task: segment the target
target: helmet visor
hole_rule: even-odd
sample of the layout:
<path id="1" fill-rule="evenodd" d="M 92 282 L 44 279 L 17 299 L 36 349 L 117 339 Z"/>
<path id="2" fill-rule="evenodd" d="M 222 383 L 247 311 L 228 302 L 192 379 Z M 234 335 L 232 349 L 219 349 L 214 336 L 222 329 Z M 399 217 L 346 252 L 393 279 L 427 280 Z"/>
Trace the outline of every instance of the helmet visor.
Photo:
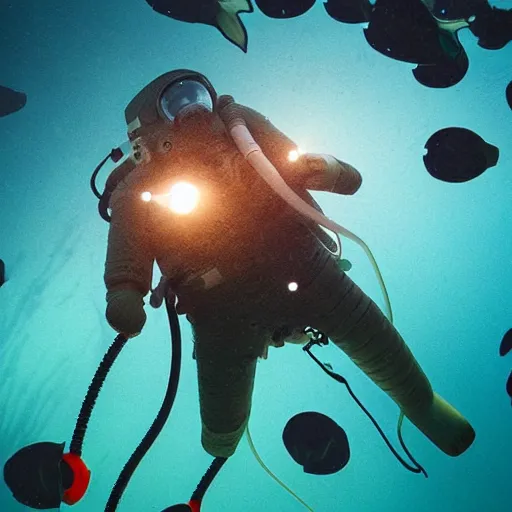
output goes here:
<path id="1" fill-rule="evenodd" d="M 160 103 L 161 109 L 170 122 L 174 121 L 179 112 L 186 107 L 193 105 L 198 106 L 202 106 L 211 112 L 213 109 L 213 100 L 207 88 L 201 83 L 191 79 L 187 79 L 172 84 L 164 90 L 160 98 Z"/>

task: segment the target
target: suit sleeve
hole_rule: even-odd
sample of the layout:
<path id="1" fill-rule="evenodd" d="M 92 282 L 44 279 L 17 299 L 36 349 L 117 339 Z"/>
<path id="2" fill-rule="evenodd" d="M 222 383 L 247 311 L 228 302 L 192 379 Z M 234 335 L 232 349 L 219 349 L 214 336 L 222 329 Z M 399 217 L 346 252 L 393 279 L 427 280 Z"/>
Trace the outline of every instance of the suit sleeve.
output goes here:
<path id="1" fill-rule="evenodd" d="M 358 190 L 362 183 L 362 177 L 358 170 L 352 166 L 330 155 L 308 153 L 301 155 L 297 161 L 291 163 L 288 158 L 290 152 L 299 149 L 297 145 L 283 133 L 276 128 L 265 116 L 248 107 L 243 107 L 246 121 L 249 129 L 267 157 L 279 171 L 283 177 L 292 187 L 299 187 L 310 190 L 324 191 L 347 195 L 352 195 Z"/>
<path id="2" fill-rule="evenodd" d="M 118 185 L 112 196 L 110 205 L 112 211 L 105 267 L 104 280 L 107 290 L 107 319 L 112 327 L 119 332 L 130 335 L 140 332 L 145 321 L 145 316 L 143 308 L 143 298 L 148 292 L 151 286 L 153 259 L 154 261 L 151 239 L 151 230 L 149 204 L 142 201 L 137 187 L 133 183 L 136 178 L 137 169 L 131 175 Z"/>

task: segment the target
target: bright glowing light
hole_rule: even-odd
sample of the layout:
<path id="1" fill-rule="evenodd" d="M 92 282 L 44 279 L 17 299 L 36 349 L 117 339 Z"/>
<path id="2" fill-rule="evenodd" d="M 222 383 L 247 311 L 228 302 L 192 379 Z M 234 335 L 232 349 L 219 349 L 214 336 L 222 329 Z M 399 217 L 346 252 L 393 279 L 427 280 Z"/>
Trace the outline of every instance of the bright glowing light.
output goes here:
<path id="1" fill-rule="evenodd" d="M 297 291 L 298 287 L 298 284 L 295 282 L 290 282 L 288 285 L 288 290 L 292 292 L 293 292 Z"/>
<path id="2" fill-rule="evenodd" d="M 152 194 L 149 192 L 143 192 L 141 195 L 141 199 L 145 202 L 150 202 L 152 198 Z"/>
<path id="3" fill-rule="evenodd" d="M 299 152 L 297 150 L 293 150 L 289 152 L 288 156 L 288 160 L 292 162 L 294 162 L 298 160 L 299 156 Z"/>
<path id="4" fill-rule="evenodd" d="M 173 212 L 179 214 L 190 214 L 196 207 L 199 200 L 199 190 L 193 185 L 186 182 L 178 182 L 171 187 L 168 205 Z"/>
<path id="5" fill-rule="evenodd" d="M 301 148 L 297 147 L 297 149 L 293 150 L 290 151 L 288 155 L 288 160 L 292 162 L 294 162 L 298 160 L 300 156 L 304 154 L 305 153 Z"/>

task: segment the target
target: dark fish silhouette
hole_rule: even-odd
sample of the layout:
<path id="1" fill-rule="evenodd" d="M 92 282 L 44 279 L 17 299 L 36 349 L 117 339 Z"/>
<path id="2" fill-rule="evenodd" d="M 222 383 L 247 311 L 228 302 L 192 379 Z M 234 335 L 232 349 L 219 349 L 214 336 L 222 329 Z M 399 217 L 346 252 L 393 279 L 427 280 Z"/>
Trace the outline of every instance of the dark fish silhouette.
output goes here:
<path id="1" fill-rule="evenodd" d="M 16 500 L 32 508 L 43 509 L 60 508 L 64 489 L 71 486 L 68 472 L 61 473 L 61 464 L 65 443 L 40 442 L 23 448 L 10 458 L 5 464 L 3 473 L 5 482 Z"/>
<path id="2" fill-rule="evenodd" d="M 438 56 L 438 60 L 429 65 L 419 65 L 413 70 L 413 74 L 417 81 L 423 85 L 432 88 L 446 88 L 455 85 L 461 81 L 467 73 L 469 66 L 469 60 L 465 51 L 458 38 L 458 30 L 469 27 L 469 23 L 465 20 L 449 20 L 451 21 L 435 20 L 438 27 L 438 38 L 443 50 Z"/>
<path id="3" fill-rule="evenodd" d="M 512 108 L 512 80 L 508 85 L 506 89 L 506 100 L 511 110 Z"/>
<path id="4" fill-rule="evenodd" d="M 253 13 L 253 8 L 250 0 L 145 0 L 156 12 L 171 18 L 181 21 L 192 23 L 200 23 L 210 25 L 218 29 L 226 39 L 233 43 L 247 53 L 248 37 L 246 29 L 239 17 L 239 13 Z"/>
<path id="5" fill-rule="evenodd" d="M 440 130 L 431 136 L 425 146 L 428 152 L 423 158 L 427 170 L 433 177 L 445 182 L 458 183 L 469 181 L 481 175 L 485 170 L 496 165 L 499 158 L 499 149 L 495 146 L 488 143 L 477 134 L 468 129 L 451 127 Z"/>
<path id="6" fill-rule="evenodd" d="M 460 52 L 454 57 L 447 55 L 434 65 L 419 65 L 412 71 L 416 80 L 423 85 L 430 88 L 447 88 L 455 85 L 461 81 L 465 76 L 469 68 L 469 60 L 464 48 L 460 45 Z"/>
<path id="7" fill-rule="evenodd" d="M 329 0 L 324 3 L 324 8 L 330 17 L 337 21 L 347 23 L 361 23 L 368 22 L 370 18 L 370 14 L 373 8 L 373 7 L 369 0 Z"/>
<path id="8" fill-rule="evenodd" d="M 0 259 L 0 287 L 6 282 L 5 269 L 5 265 L 3 261 L 3 260 Z"/>
<path id="9" fill-rule="evenodd" d="M 350 457 L 349 443 L 345 431 L 335 422 L 331 418 L 316 412 L 304 412 L 292 417 L 285 426 L 282 436 L 286 449 L 297 464 L 302 465 L 305 473 L 320 475 L 333 474 L 344 468 L 348 462 Z"/>
<path id="10" fill-rule="evenodd" d="M 27 101 L 27 97 L 24 93 L 16 91 L 7 87 L 0 86 L 0 117 L 6 116 L 22 109 L 25 105 Z"/>
<path id="11" fill-rule="evenodd" d="M 504 356 L 509 353 L 512 349 L 512 329 L 509 329 L 505 334 L 502 339 L 499 350 L 500 356 Z M 510 398 L 512 398 L 512 371 L 508 378 L 506 385 L 506 390 Z"/>
<path id="12" fill-rule="evenodd" d="M 287 19 L 299 16 L 305 14 L 314 4 L 316 0 L 255 0 L 257 7 L 267 16 L 273 18 Z"/>
<path id="13" fill-rule="evenodd" d="M 369 26 L 363 31 L 367 42 L 377 51 L 396 60 L 419 64 L 428 64 L 432 65 L 441 60 L 444 54 L 443 48 L 439 40 L 439 29 L 436 21 L 421 0 L 378 0 L 370 14 Z"/>
<path id="14" fill-rule="evenodd" d="M 369 17 L 369 26 L 363 31 L 367 41 L 376 51 L 396 60 L 423 65 L 435 66 L 444 64 L 451 59 L 455 59 L 463 50 L 456 33 L 459 29 L 469 27 L 469 22 L 465 20 L 459 20 L 447 21 L 434 18 L 429 9 L 421 0 L 378 0 L 371 11 Z"/>
<path id="15" fill-rule="evenodd" d="M 509 329 L 505 334 L 502 339 L 499 350 L 500 356 L 504 356 L 509 352 L 512 350 L 512 329 Z"/>
<path id="16" fill-rule="evenodd" d="M 470 24 L 470 30 L 478 39 L 478 44 L 483 48 L 491 50 L 497 50 L 502 48 L 512 40 L 512 9 L 507 10 L 492 6 L 486 2 L 477 8 L 475 14 L 475 18 Z"/>

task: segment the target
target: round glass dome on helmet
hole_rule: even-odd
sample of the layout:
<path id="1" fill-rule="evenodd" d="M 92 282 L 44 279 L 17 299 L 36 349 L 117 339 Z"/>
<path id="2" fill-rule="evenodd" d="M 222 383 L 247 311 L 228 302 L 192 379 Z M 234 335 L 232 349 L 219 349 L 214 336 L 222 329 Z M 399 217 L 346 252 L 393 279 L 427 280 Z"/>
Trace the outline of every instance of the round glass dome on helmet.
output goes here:
<path id="1" fill-rule="evenodd" d="M 170 121 L 174 121 L 179 111 L 188 106 L 193 105 L 199 105 L 204 106 L 208 111 L 213 111 L 213 100 L 207 88 L 201 83 L 195 80 L 187 79 L 172 84 L 165 89 L 161 95 L 160 100 L 160 105 L 163 112 Z"/>

